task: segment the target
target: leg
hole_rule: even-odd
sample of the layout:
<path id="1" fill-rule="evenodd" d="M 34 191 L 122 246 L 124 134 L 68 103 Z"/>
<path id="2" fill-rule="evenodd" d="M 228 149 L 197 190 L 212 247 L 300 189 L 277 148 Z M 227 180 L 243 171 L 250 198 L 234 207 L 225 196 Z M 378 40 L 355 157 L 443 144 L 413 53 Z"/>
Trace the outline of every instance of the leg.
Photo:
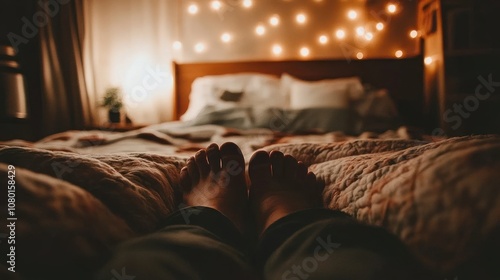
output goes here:
<path id="1" fill-rule="evenodd" d="M 111 261 L 103 268 L 97 278 L 102 280 L 117 279 L 235 279 L 252 279 L 252 269 L 245 253 L 241 232 L 244 228 L 243 217 L 246 211 L 247 191 L 244 176 L 244 161 L 241 152 L 237 146 L 231 143 L 220 146 L 212 145 L 196 154 L 181 171 L 181 184 L 185 203 L 190 207 L 182 209 L 171 215 L 165 223 L 165 227 L 159 232 L 127 242 L 119 247 Z"/>
<path id="2" fill-rule="evenodd" d="M 261 231 L 261 240 L 259 258 L 264 279 L 288 279 L 292 280 L 305 279 L 414 279 L 417 264 L 401 242 L 395 237 L 382 229 L 361 224 L 341 212 L 319 209 L 320 187 L 316 182 L 314 174 L 308 173 L 305 166 L 290 156 L 285 156 L 279 152 L 272 152 L 270 156 L 264 152 L 257 152 L 250 161 L 249 174 L 251 182 L 250 193 L 251 206 L 257 221 L 257 225 Z"/>

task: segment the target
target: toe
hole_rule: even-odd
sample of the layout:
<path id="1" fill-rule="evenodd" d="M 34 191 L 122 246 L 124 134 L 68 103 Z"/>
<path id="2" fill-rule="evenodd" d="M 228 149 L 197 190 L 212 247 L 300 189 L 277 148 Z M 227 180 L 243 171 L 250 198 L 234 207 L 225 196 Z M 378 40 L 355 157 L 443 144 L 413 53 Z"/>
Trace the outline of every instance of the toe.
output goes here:
<path id="1" fill-rule="evenodd" d="M 219 148 L 217 144 L 212 144 L 207 147 L 206 152 L 210 169 L 213 173 L 218 173 L 221 169 L 221 157 Z"/>
<path id="2" fill-rule="evenodd" d="M 249 175 L 252 186 L 253 187 L 259 186 L 263 183 L 271 181 L 271 164 L 268 152 L 262 151 L 258 151 L 253 154 L 250 160 L 249 165 Z"/>
<path id="3" fill-rule="evenodd" d="M 284 156 L 282 152 L 276 151 L 272 151 L 270 155 L 270 161 L 271 161 L 273 177 L 274 177 L 278 179 L 282 179 L 284 175 Z"/>
<path id="4" fill-rule="evenodd" d="M 199 169 L 198 168 L 195 161 L 194 157 L 191 157 L 188 161 L 187 168 L 189 176 L 190 176 L 192 185 L 194 185 L 198 184 L 200 177 Z"/>
<path id="5" fill-rule="evenodd" d="M 223 144 L 220 148 L 220 152 L 222 164 L 222 168 L 232 177 L 237 177 L 244 180 L 245 163 L 243 155 L 239 147 L 235 144 L 231 142 L 228 142 Z"/>
<path id="6" fill-rule="evenodd" d="M 296 176 L 299 183 L 303 183 L 306 179 L 308 171 L 308 169 L 306 165 L 302 162 L 300 160 L 297 164 L 297 167 Z"/>
<path id="7" fill-rule="evenodd" d="M 284 172 L 283 174 L 288 181 L 295 181 L 297 177 L 297 171 L 298 165 L 297 161 L 293 156 L 289 155 L 285 155 L 284 158 Z"/>
<path id="8" fill-rule="evenodd" d="M 204 179 L 208 177 L 210 171 L 210 167 L 207 160 L 207 156 L 205 150 L 199 150 L 195 155 L 195 160 L 196 164 L 198 167 L 201 179 Z"/>
<path id="9" fill-rule="evenodd" d="M 307 175 L 306 179 L 306 183 L 305 186 L 308 187 L 312 187 L 316 185 L 316 175 L 312 172 L 308 172 Z"/>
<path id="10" fill-rule="evenodd" d="M 183 167 L 180 172 L 180 183 L 181 187 L 184 192 L 189 192 L 191 189 L 192 184 L 191 181 L 188 171 L 188 169 L 187 167 Z"/>

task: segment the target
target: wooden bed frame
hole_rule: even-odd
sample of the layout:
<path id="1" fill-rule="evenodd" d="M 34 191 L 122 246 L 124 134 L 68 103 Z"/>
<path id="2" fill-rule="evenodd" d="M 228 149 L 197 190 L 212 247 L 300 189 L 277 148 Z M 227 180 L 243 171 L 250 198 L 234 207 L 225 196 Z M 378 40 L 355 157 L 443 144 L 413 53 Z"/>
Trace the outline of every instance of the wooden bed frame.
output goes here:
<path id="1" fill-rule="evenodd" d="M 381 59 L 359 60 L 317 60 L 267 61 L 234 62 L 184 63 L 173 63 L 174 82 L 175 92 L 174 96 L 175 100 L 174 117 L 177 121 L 188 108 L 191 85 L 196 78 L 208 75 L 217 75 L 246 72 L 254 72 L 274 75 L 279 77 L 283 73 L 288 73 L 298 78 L 310 81 L 343 77 L 356 76 L 361 77 L 363 83 L 368 83 L 376 87 L 387 88 L 390 94 L 397 104 L 400 114 L 406 124 L 419 127 L 424 127 L 423 103 L 423 61 L 422 56 L 402 59 Z"/>

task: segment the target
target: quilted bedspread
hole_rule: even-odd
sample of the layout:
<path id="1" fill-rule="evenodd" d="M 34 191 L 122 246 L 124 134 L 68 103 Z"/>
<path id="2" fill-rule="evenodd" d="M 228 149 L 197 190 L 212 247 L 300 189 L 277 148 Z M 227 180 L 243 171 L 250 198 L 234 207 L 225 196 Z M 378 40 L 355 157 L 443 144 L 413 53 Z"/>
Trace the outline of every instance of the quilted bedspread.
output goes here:
<path id="1" fill-rule="evenodd" d="M 403 240 L 418 259 L 430 268 L 442 273 L 451 273 L 464 266 L 477 267 L 494 252 L 497 257 L 500 244 L 500 136 L 477 136 L 450 139 L 434 142 L 411 140 L 388 140 L 374 139 L 352 140 L 329 143 L 296 143 L 292 140 L 263 148 L 267 150 L 280 150 L 296 157 L 304 162 L 325 182 L 324 203 L 326 207 L 341 210 L 366 223 L 385 227 Z M 0 147 L 0 176 L 7 179 L 9 166 L 15 167 L 16 189 L 16 267 L 25 279 L 83 279 L 98 270 L 107 259 L 116 245 L 128 239 L 155 231 L 170 213 L 183 206 L 179 190 L 179 170 L 185 165 L 185 157 L 145 153 L 86 154 L 24 147 Z M 6 221 L 7 192 L 4 184 L 0 205 L 2 221 Z M 3 253 L 7 251 L 6 241 L 0 244 Z M 0 277 L 7 275 L 5 266 L 0 273 Z"/>

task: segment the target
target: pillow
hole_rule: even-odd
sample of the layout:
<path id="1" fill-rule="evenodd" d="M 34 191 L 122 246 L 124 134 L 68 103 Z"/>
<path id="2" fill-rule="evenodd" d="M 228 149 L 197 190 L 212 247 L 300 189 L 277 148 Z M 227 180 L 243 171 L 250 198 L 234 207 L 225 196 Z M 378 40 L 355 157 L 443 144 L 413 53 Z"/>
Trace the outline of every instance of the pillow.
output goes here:
<path id="1" fill-rule="evenodd" d="M 384 132 L 391 129 L 395 129 L 402 124 L 399 117 L 398 111 L 394 102 L 386 89 L 379 89 L 377 90 L 368 90 L 364 98 L 359 101 L 354 108 L 358 116 L 356 123 L 356 130 L 360 133 L 365 131 L 378 132 Z"/>
<path id="2" fill-rule="evenodd" d="M 364 95 L 364 88 L 359 77 L 351 77 L 345 78 L 329 79 L 312 82 L 304 81 L 296 78 L 286 73 L 281 76 L 281 94 L 289 98 L 291 93 L 292 88 L 294 83 L 300 82 L 307 83 L 327 83 L 333 85 L 343 84 L 347 86 L 347 92 L 349 95 L 350 100 L 357 100 L 361 99 Z"/>
<path id="3" fill-rule="evenodd" d="M 325 107 L 343 109 L 348 109 L 350 104 L 350 100 L 348 91 L 350 87 L 345 83 L 332 83 L 327 81 L 321 82 L 306 82 L 296 81 L 291 85 L 290 94 L 290 109 L 296 109 L 319 108 Z"/>
<path id="4" fill-rule="evenodd" d="M 279 93 L 280 85 L 280 80 L 274 76 L 254 73 L 240 73 L 238 74 L 219 75 L 200 77 L 193 82 L 190 97 L 190 102 L 187 111 L 181 116 L 181 120 L 186 121 L 194 119 L 205 107 L 209 106 L 213 109 L 224 109 L 238 107 L 265 106 L 278 106 L 284 102 Z M 229 102 L 221 98 L 225 91 L 233 93 L 242 93 L 239 100 Z"/>
<path id="5" fill-rule="evenodd" d="M 239 102 L 241 99 L 244 93 L 243 91 L 232 92 L 232 91 L 227 90 L 223 90 L 219 98 L 221 100 L 227 102 Z"/>

